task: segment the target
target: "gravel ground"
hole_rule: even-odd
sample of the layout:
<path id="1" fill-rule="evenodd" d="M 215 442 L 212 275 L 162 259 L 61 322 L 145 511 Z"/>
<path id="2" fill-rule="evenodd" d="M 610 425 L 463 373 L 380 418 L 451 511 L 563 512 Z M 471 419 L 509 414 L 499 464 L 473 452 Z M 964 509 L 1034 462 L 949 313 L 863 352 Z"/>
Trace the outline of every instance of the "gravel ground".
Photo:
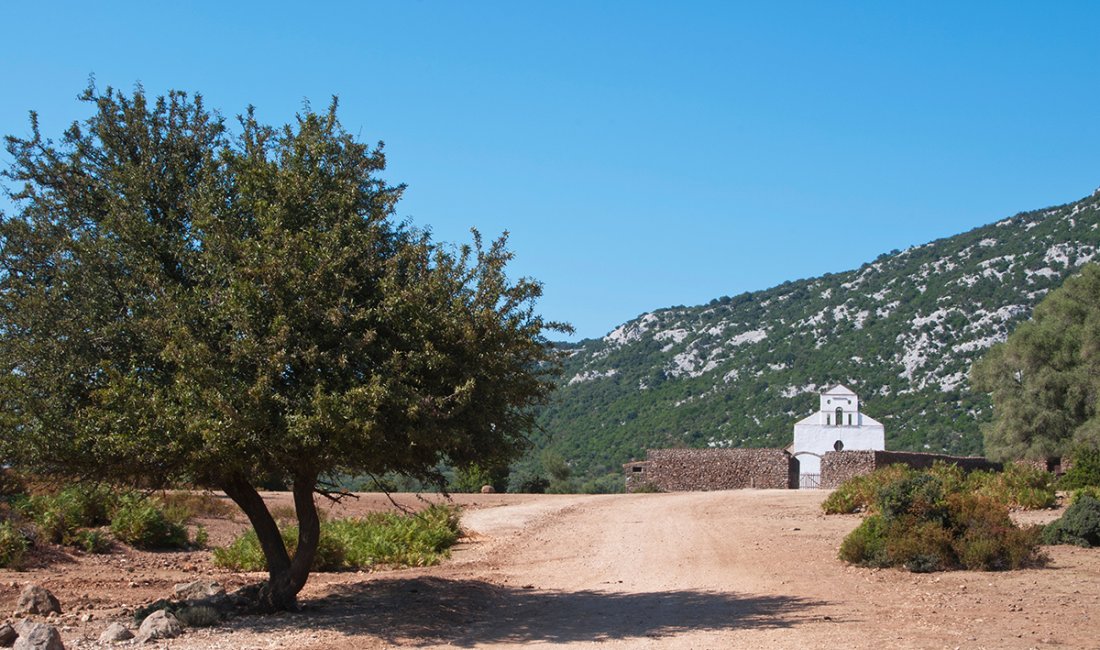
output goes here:
<path id="1" fill-rule="evenodd" d="M 1100 551 L 1066 547 L 1050 548 L 1047 568 L 1001 573 L 960 572 L 925 574 L 848 567 L 835 558 L 840 541 L 860 521 L 858 516 L 822 516 L 819 505 L 826 491 L 743 490 L 722 492 L 591 496 L 527 495 L 457 495 L 467 536 L 441 566 L 382 572 L 315 574 L 301 595 L 302 612 L 236 618 L 218 627 L 188 630 L 184 637 L 147 646 L 183 650 L 211 648 L 303 648 L 317 650 L 408 647 L 429 648 L 517 647 L 698 648 L 1100 648 Z M 0 610 L 12 611 L 19 589 L 27 582 L 40 582 L 59 596 L 66 613 L 56 619 L 68 648 L 99 648 L 95 640 L 112 620 L 127 622 L 132 608 L 170 594 L 175 583 L 210 577 L 231 588 L 263 577 L 214 569 L 207 553 L 143 553 L 129 550 L 106 556 L 55 554 L 47 564 L 21 572 L 0 570 Z M 334 508 L 335 517 L 394 507 L 383 495 L 365 495 Z M 238 520 L 205 520 L 213 544 L 223 544 L 246 525 Z M 1057 510 L 1021 514 L 1027 522 L 1044 522 L 1059 516 Z M 409 508 L 426 504 L 409 494 L 394 497 Z M 268 494 L 273 505 L 288 505 L 288 495 Z"/>

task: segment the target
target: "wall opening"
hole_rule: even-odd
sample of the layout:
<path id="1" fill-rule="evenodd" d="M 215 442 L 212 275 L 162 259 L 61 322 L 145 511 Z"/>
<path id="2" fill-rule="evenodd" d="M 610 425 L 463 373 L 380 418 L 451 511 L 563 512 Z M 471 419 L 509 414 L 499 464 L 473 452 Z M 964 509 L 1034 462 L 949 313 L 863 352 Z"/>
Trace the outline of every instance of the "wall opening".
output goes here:
<path id="1" fill-rule="evenodd" d="M 843 422 L 843 409 L 840 407 L 836 407 L 836 426 L 841 426 Z"/>

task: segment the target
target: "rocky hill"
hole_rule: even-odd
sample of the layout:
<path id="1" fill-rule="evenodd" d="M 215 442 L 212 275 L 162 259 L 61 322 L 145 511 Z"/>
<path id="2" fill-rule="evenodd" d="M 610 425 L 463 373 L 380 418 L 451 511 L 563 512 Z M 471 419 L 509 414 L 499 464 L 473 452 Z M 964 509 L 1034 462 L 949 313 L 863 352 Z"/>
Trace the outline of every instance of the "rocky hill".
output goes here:
<path id="1" fill-rule="evenodd" d="M 653 447 L 783 447 L 790 443 L 793 423 L 816 408 L 816 391 L 832 383 L 844 383 L 861 395 L 866 413 L 885 423 L 888 449 L 971 454 L 982 452 L 979 424 L 990 416 L 988 398 L 969 392 L 967 375 L 972 362 L 1025 318 L 1043 296 L 1095 256 L 1100 246 L 1100 191 L 1075 203 L 1017 215 L 965 233 L 885 255 L 855 270 L 789 282 L 767 290 L 714 299 L 706 305 L 660 309 L 637 317 L 602 338 L 563 345 L 568 355 L 559 391 L 540 417 L 541 431 L 534 435 L 535 451 L 518 466 L 524 472 L 538 471 L 539 452 L 547 448 L 562 456 L 581 480 L 619 473 L 619 465 Z"/>

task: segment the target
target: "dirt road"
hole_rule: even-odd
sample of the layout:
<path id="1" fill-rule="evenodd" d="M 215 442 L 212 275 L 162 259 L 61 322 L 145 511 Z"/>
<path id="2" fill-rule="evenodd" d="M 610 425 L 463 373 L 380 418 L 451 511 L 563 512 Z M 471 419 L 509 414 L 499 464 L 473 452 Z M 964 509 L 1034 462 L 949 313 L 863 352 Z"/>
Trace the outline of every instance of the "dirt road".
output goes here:
<path id="1" fill-rule="evenodd" d="M 835 559 L 839 542 L 859 521 L 858 517 L 819 515 L 823 491 L 762 491 L 594 496 L 469 496 L 464 522 L 470 536 L 443 566 L 374 574 L 317 574 L 303 593 L 304 612 L 268 617 L 245 617 L 218 628 L 192 631 L 167 646 L 179 650 L 206 648 L 470 648 L 587 647 L 628 648 L 967 648 L 1100 647 L 1100 551 L 1063 547 L 1052 548 L 1049 568 L 1005 573 L 962 572 L 926 574 L 849 567 Z M 68 647 L 95 647 L 96 625 L 86 624 L 86 631 L 69 630 Z M 1029 514 L 1032 520 L 1052 519 L 1057 513 Z M 349 505 L 349 512 L 372 507 L 369 502 Z M 63 591 L 78 584 L 59 578 Z M 224 575 L 225 582 L 246 578 Z"/>

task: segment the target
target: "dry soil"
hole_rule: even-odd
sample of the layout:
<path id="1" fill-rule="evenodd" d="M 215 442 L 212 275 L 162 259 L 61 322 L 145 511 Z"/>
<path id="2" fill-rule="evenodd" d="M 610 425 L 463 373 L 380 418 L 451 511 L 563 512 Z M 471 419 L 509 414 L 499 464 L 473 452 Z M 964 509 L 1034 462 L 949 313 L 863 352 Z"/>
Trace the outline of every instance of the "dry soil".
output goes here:
<path id="1" fill-rule="evenodd" d="M 180 650 L 214 648 L 465 648 L 574 647 L 702 649 L 707 648 L 1100 648 L 1100 550 L 1053 546 L 1046 568 L 1001 573 L 961 572 L 924 574 L 850 567 L 836 559 L 837 547 L 860 517 L 821 515 L 822 491 L 745 491 L 593 496 L 457 495 L 467 536 L 440 566 L 381 572 L 314 574 L 302 595 L 303 611 L 264 617 L 240 617 L 216 628 L 194 629 L 159 646 Z M 11 612 L 20 586 L 31 580 L 46 585 L 60 598 L 67 613 L 57 620 L 68 648 L 95 648 L 98 635 L 113 620 L 127 621 L 133 607 L 170 594 L 173 584 L 211 576 L 231 588 L 263 577 L 214 569 L 207 553 L 147 553 L 126 551 L 108 556 L 55 555 L 49 563 L 23 572 L 0 571 L 0 607 Z M 335 508 L 334 517 L 393 507 L 383 495 L 366 495 Z M 224 543 L 245 526 L 243 521 L 207 520 L 212 544 Z M 1026 522 L 1044 522 L 1059 516 L 1057 510 L 1019 515 Z M 403 494 L 397 500 L 414 508 L 425 502 Z M 288 504 L 286 495 L 268 494 L 273 505 Z"/>

